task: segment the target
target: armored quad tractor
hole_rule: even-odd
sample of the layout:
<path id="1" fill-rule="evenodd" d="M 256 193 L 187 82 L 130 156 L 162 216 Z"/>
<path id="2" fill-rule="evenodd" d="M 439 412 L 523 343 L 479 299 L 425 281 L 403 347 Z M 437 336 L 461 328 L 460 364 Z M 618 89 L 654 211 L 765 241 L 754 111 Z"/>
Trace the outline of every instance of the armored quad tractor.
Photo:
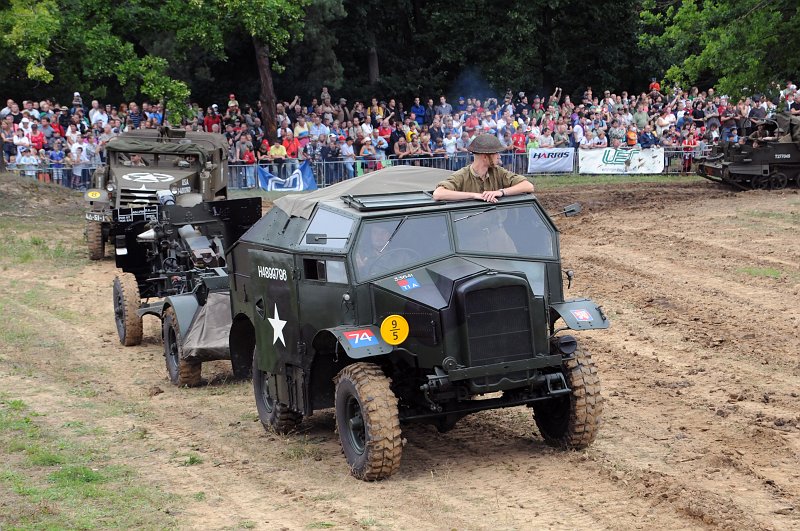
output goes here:
<path id="1" fill-rule="evenodd" d="M 743 142 L 737 143 L 727 142 L 715 147 L 710 156 L 698 160 L 698 174 L 710 180 L 742 189 L 758 189 L 779 190 L 792 185 L 800 187 L 800 117 L 783 113 L 770 120 L 754 121 L 757 125 L 756 133 Z"/>
<path id="2" fill-rule="evenodd" d="M 610 324 L 598 305 L 587 299 L 565 301 L 557 229 L 534 195 L 503 197 L 496 205 L 478 201 L 436 202 L 429 191 L 450 172 L 404 166 L 388 168 L 305 195 L 286 196 L 276 201 L 275 207 L 238 240 L 226 254 L 231 272 L 232 325 L 230 339 L 231 355 L 241 358 L 252 351 L 254 394 L 259 417 L 266 428 L 287 432 L 316 410 L 334 407 L 337 429 L 351 474 L 363 480 L 386 479 L 398 469 L 402 452 L 401 423 L 417 421 L 433 422 L 442 432 L 452 428 L 459 419 L 475 411 L 525 405 L 532 408 L 536 425 L 547 442 L 567 449 L 589 446 L 599 429 L 603 404 L 598 376 L 592 358 L 567 331 L 607 328 Z"/>
<path id="3" fill-rule="evenodd" d="M 157 130 L 139 130 L 123 133 L 106 144 L 107 163 L 94 172 L 93 187 L 84 193 L 89 208 L 85 215 L 89 255 L 93 261 L 104 258 L 107 243 L 123 249 L 127 243 L 135 241 L 137 229 L 131 230 L 131 223 L 153 217 L 153 207 L 159 205 L 159 194 L 185 195 L 190 193 L 199 194 L 204 201 L 227 198 L 227 142 L 221 134 L 190 132 L 163 127 Z"/>

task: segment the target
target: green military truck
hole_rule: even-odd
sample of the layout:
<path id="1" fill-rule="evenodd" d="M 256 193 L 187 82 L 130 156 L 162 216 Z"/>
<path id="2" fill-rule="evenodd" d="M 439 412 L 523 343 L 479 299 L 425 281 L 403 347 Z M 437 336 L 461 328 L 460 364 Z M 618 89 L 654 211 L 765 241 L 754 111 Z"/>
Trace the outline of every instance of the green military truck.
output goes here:
<path id="1" fill-rule="evenodd" d="M 108 142 L 106 146 L 107 163 L 94 172 L 92 187 L 83 194 L 89 208 L 85 214 L 89 256 L 92 261 L 104 258 L 107 244 L 114 244 L 116 256 L 121 260 L 140 259 L 125 255 L 126 242 L 134 242 L 136 235 L 130 226 L 135 222 L 155 218 L 155 207 L 161 204 L 159 194 L 180 195 L 183 202 L 208 201 L 227 198 L 227 143 L 223 135 L 179 130 L 163 127 L 157 130 L 137 130 L 124 133 Z"/>
<path id="2" fill-rule="evenodd" d="M 414 421 L 431 422 L 445 432 L 466 415 L 483 410 L 528 405 L 544 440 L 563 448 L 583 448 L 593 441 L 600 425 L 603 403 L 597 371 L 591 357 L 567 331 L 607 328 L 610 323 L 599 307 L 589 299 L 565 300 L 558 230 L 534 195 L 503 197 L 496 205 L 478 201 L 436 202 L 429 191 L 450 172 L 404 166 L 386 169 L 309 194 L 284 197 L 230 248 L 226 255 L 231 274 L 231 355 L 241 359 L 252 352 L 254 395 L 259 416 L 264 427 L 287 433 L 316 410 L 334 408 L 340 441 L 352 475 L 367 481 L 390 477 L 399 467 L 402 451 L 401 424 Z"/>

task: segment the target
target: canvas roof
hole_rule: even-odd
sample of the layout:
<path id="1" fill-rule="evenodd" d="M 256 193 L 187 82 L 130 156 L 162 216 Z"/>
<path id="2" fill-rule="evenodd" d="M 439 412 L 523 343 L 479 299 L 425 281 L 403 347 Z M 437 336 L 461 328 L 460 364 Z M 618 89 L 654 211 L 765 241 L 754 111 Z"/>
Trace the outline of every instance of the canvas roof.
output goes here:
<path id="1" fill-rule="evenodd" d="M 317 203 L 338 200 L 341 196 L 354 195 L 392 193 L 416 191 L 433 191 L 438 183 L 448 178 L 454 172 L 447 170 L 401 165 L 403 166 L 393 166 L 338 183 L 309 193 L 287 195 L 276 200 L 273 204 L 289 215 L 309 219 Z"/>

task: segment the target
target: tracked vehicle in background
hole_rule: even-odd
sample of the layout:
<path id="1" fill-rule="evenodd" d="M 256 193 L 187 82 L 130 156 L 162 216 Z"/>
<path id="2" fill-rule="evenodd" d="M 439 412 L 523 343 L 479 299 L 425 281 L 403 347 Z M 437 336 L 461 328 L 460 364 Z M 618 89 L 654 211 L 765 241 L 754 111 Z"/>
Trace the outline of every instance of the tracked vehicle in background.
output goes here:
<path id="1" fill-rule="evenodd" d="M 764 130 L 768 139 L 756 140 L 748 140 L 744 143 L 725 143 L 715 147 L 710 155 L 698 160 L 698 174 L 712 181 L 732 186 L 739 189 L 755 189 L 778 190 L 791 186 L 800 186 L 800 117 L 782 113 L 773 120 L 763 120 Z"/>
<path id="2" fill-rule="evenodd" d="M 592 358 L 567 331 L 607 328 L 610 323 L 598 305 L 587 299 L 565 300 L 558 230 L 534 195 L 503 197 L 496 205 L 477 201 L 435 202 L 430 191 L 451 172 L 403 166 L 380 171 L 309 194 L 284 197 L 231 247 L 226 256 L 231 273 L 232 326 L 230 336 L 231 356 L 240 359 L 252 355 L 254 394 L 259 417 L 266 428 L 286 433 L 317 409 L 335 408 L 337 430 L 351 474 L 366 481 L 390 477 L 399 467 L 402 450 L 401 424 L 414 421 L 429 422 L 446 432 L 468 413 L 491 409 L 528 405 L 544 440 L 561 448 L 582 448 L 592 443 L 600 426 L 603 406 L 598 375 Z"/>

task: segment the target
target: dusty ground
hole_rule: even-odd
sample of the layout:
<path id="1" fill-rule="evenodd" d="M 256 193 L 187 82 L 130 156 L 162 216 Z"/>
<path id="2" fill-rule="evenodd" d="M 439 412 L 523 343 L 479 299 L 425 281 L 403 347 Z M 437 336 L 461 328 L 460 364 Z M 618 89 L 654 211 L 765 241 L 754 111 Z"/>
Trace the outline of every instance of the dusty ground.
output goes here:
<path id="1" fill-rule="evenodd" d="M 477 414 L 462 421 L 451 433 L 441 434 L 429 426 L 407 426 L 402 468 L 391 480 L 367 485 L 348 476 L 329 410 L 304 420 L 299 433 L 284 437 L 266 433 L 257 420 L 250 384 L 225 382 L 230 369 L 223 363 L 204 366 L 207 387 L 177 390 L 166 382 L 157 321 L 145 319 L 145 343 L 138 347 L 120 347 L 114 328 L 110 287 L 116 269 L 110 259 L 96 264 L 83 259 L 69 267 L 37 259 L 24 266 L 4 267 L 0 280 L 3 320 L 36 325 L 39 340 L 49 338 L 62 347 L 38 349 L 36 336 L 24 349 L 0 345 L 0 379 L 5 394 L 33 405 L 55 429 L 66 419 L 85 422 L 111 443 L 110 458 L 131 466 L 142 480 L 178 496 L 165 507 L 165 524 L 188 528 L 216 528 L 569 529 L 800 529 L 800 195 L 799 191 L 731 193 L 707 183 L 671 184 L 665 183 L 551 191 L 540 196 L 551 209 L 575 199 L 584 202 L 584 215 L 559 221 L 565 267 L 576 271 L 570 297 L 589 296 L 602 304 L 612 320 L 611 330 L 579 335 L 599 366 L 606 401 L 604 425 L 594 446 L 583 452 L 560 452 L 544 446 L 525 407 Z M 74 243 L 82 233 L 78 210 L 74 222 L 58 230 L 59 237 Z M 201 463 L 181 467 L 176 456 L 197 454 Z M 27 232 L 52 231 L 45 221 Z M 5 215 L 5 227 L 15 215 Z"/>

